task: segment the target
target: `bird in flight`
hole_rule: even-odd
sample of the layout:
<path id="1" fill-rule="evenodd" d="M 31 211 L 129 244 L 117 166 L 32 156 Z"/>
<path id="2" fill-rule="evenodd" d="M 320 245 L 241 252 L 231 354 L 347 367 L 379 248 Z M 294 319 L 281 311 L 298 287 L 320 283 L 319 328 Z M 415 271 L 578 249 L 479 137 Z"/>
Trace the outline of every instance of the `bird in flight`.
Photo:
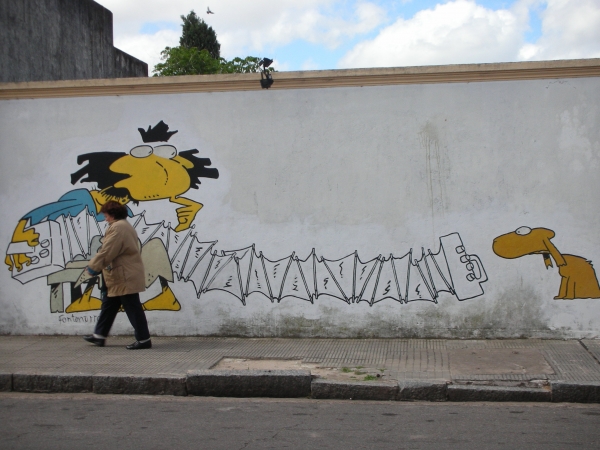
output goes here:
<path id="1" fill-rule="evenodd" d="M 207 6 L 207 14 L 213 14 L 215 13 L 211 11 L 209 6 L 208 8 Z"/>

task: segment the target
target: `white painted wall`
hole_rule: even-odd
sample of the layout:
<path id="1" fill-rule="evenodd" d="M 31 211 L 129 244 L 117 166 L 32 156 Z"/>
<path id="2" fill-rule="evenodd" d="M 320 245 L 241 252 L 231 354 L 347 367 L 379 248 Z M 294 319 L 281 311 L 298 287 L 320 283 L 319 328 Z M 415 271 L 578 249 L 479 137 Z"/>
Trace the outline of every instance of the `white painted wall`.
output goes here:
<path id="1" fill-rule="evenodd" d="M 236 297 L 221 291 L 210 291 L 197 298 L 193 283 L 170 283 L 183 309 L 177 312 L 155 311 L 147 313 L 153 335 L 204 335 L 374 337 L 598 337 L 600 326 L 600 299 L 554 300 L 561 280 L 556 267 L 546 269 L 541 254 L 508 260 L 493 254 L 492 239 L 522 226 L 554 229 L 553 243 L 562 252 L 600 262 L 599 209 L 600 119 L 600 78 L 575 79 L 387 86 L 373 87 L 24 100 L 0 101 L 0 203 L 3 213 L 0 240 L 7 249 L 15 225 L 24 214 L 71 191 L 70 174 L 81 168 L 75 163 L 79 154 L 100 151 L 126 151 L 142 143 L 137 130 L 164 120 L 176 133 L 169 142 L 181 150 L 196 148 L 220 170 L 219 180 L 203 179 L 200 188 L 184 195 L 205 205 L 196 217 L 194 230 L 201 241 L 218 240 L 215 250 L 234 250 L 252 245 L 272 261 L 295 254 L 304 260 L 314 247 L 317 255 L 333 261 L 356 251 L 364 262 L 380 255 L 400 257 L 412 249 L 419 256 L 422 247 L 437 252 L 441 236 L 458 232 L 470 254 L 478 255 L 488 275 L 483 295 L 464 301 L 442 291 L 436 303 L 423 301 L 404 304 L 388 299 L 370 306 L 366 302 L 350 303 L 322 295 L 312 303 L 290 297 L 274 303 L 258 293 L 248 296 L 245 307 Z M 5 269 L 0 272 L 0 332 L 18 334 L 79 334 L 91 332 L 98 311 L 70 314 L 49 312 L 49 288 L 44 277 L 22 284 Z M 164 200 L 130 205 L 135 213 L 146 211 L 147 223 L 176 222 L 176 205 Z M 132 332 L 123 313 L 115 324 L 114 333 Z M 156 284 L 143 295 L 143 301 L 158 293 Z M 84 183 L 75 187 L 94 187 Z"/>

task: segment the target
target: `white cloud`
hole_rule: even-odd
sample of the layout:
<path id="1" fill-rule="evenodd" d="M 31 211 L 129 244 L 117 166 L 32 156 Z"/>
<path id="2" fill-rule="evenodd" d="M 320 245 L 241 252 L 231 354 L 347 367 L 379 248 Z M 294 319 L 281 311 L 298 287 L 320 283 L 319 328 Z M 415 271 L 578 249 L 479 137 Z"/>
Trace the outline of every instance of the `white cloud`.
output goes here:
<path id="1" fill-rule="evenodd" d="M 193 9 L 217 31 L 222 56 L 229 59 L 235 56 L 260 55 L 265 51 L 271 52 L 290 43 L 307 43 L 331 49 L 382 27 L 375 38 L 360 42 L 339 61 L 338 67 L 369 67 L 491 62 L 550 59 L 600 57 L 600 0 L 515 0 L 509 9 L 493 10 L 477 4 L 478 0 L 440 0 L 435 8 L 422 10 L 407 20 L 388 17 L 380 5 L 386 5 L 378 0 L 212 0 L 199 4 L 194 0 L 96 0 L 113 12 L 115 46 L 148 63 L 150 70 L 160 61 L 160 52 L 167 46 L 177 46 L 181 30 L 181 17 Z M 531 8 L 541 8 L 542 35 L 536 42 L 525 42 Z M 171 24 L 154 34 L 144 34 L 140 32 L 144 24 Z M 208 16 L 205 12 L 208 4 L 215 13 Z M 312 61 L 307 61 L 303 67 L 312 68 Z M 402 0 L 403 5 L 413 0 Z"/>
<path id="2" fill-rule="evenodd" d="M 252 39 L 253 35 L 262 36 L 267 30 L 271 30 L 281 17 L 297 10 L 305 13 L 322 5 L 328 6 L 336 0 L 255 0 L 251 2 L 242 0 L 222 0 L 198 4 L 196 0 L 95 0 L 113 13 L 115 45 L 122 50 L 148 63 L 150 71 L 160 59 L 160 52 L 167 46 L 177 46 L 181 32 L 181 15 L 187 15 L 192 9 L 216 31 L 221 45 L 222 56 L 229 58 L 236 56 L 246 56 L 247 53 L 239 53 L 240 48 L 251 48 L 257 39 Z M 140 30 L 146 24 L 166 22 L 174 25 L 177 31 L 162 30 L 152 34 L 141 34 Z M 215 14 L 210 15 L 205 14 L 208 5 Z"/>
<path id="3" fill-rule="evenodd" d="M 228 30 L 220 34 L 222 45 L 228 52 L 239 53 L 261 50 L 266 46 L 280 46 L 285 45 L 295 40 L 303 40 L 315 44 L 320 44 L 330 48 L 336 48 L 344 39 L 368 32 L 377 27 L 383 20 L 385 16 L 383 10 L 374 4 L 366 3 L 359 3 L 350 18 L 337 17 L 334 11 L 313 7 L 294 7 L 286 11 L 282 11 L 263 27 L 250 27 L 234 30 Z"/>
<path id="4" fill-rule="evenodd" d="M 301 70 L 306 71 L 313 70 L 317 70 L 319 67 L 320 66 L 311 59 L 307 59 L 302 63 Z"/>
<path id="5" fill-rule="evenodd" d="M 152 71 L 155 65 L 160 62 L 160 53 L 166 46 L 177 46 L 179 43 L 180 32 L 171 30 L 161 30 L 154 34 L 128 34 L 118 36 L 115 40 L 114 45 L 125 52 L 147 63 L 149 71 L 149 75 L 152 75 Z"/>
<path id="6" fill-rule="evenodd" d="M 600 57 L 600 0 L 547 0 L 545 9 L 542 13 L 542 35 L 536 43 L 523 46 L 519 54 L 520 59 L 529 60 L 541 60 L 587 58 L 593 58 Z"/>
<path id="7" fill-rule="evenodd" d="M 288 63 L 286 62 L 280 62 L 276 57 L 273 61 L 273 64 L 272 62 L 271 67 L 276 68 L 277 71 L 289 71 L 291 70 Z"/>
<path id="8" fill-rule="evenodd" d="M 376 38 L 358 44 L 340 60 L 339 67 L 373 67 L 495 62 L 514 60 L 523 43 L 523 36 L 528 24 L 527 10 L 519 3 L 510 10 L 490 10 L 478 5 L 472 0 L 458 0 L 438 5 L 433 9 L 422 10 L 409 20 L 399 19 L 393 24 L 383 29 Z"/>
<path id="9" fill-rule="evenodd" d="M 222 56 L 229 58 L 258 53 L 267 46 L 272 48 L 285 45 L 295 40 L 301 40 L 335 49 L 344 39 L 374 30 L 385 18 L 384 11 L 378 6 L 367 1 L 351 2 L 335 0 L 221 0 L 207 3 L 215 14 L 206 15 L 206 4 L 199 4 L 192 0 L 146 0 L 142 1 L 124 0 L 98 0 L 98 2 L 113 12 L 115 35 L 115 46 L 149 63 L 150 68 L 159 61 L 159 52 L 167 45 L 177 45 L 180 34 L 181 15 L 186 15 L 192 9 L 216 30 L 220 44 Z M 139 36 L 143 23 L 169 22 L 177 25 L 177 31 L 170 34 L 163 31 L 154 34 Z"/>

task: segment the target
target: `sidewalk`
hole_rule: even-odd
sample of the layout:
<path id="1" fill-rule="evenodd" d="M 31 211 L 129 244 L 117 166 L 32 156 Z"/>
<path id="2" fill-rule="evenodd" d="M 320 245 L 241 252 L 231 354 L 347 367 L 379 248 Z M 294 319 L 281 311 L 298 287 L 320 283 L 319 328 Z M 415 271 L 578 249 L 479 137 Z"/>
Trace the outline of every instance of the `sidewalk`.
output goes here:
<path id="1" fill-rule="evenodd" d="M 386 400 L 475 401 L 543 401 L 600 402 L 600 340 L 431 340 L 409 339 L 274 339 L 183 337 L 154 337 L 152 350 L 128 351 L 124 347 L 134 339 L 127 337 L 112 337 L 103 348 L 91 346 L 80 337 L 32 336 L 0 336 L 0 390 L 28 392 L 94 392 L 99 393 L 191 395 L 337 398 Z"/>

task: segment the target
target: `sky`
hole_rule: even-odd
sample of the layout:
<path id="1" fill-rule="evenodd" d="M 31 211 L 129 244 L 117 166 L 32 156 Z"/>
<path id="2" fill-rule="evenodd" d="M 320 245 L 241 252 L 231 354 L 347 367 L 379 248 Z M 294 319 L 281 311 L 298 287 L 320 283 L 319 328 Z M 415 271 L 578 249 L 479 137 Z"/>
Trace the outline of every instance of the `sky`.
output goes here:
<path id="1" fill-rule="evenodd" d="M 280 71 L 412 66 L 590 58 L 600 58 L 600 0 L 322 0 L 95 0 L 113 13 L 114 46 L 149 64 L 149 73 L 160 60 L 160 52 L 167 46 L 177 46 L 181 35 L 181 15 L 186 15 L 192 10 L 216 31 L 223 58 L 254 56 L 274 59 L 274 67 Z M 214 14 L 206 14 L 207 6 Z"/>

